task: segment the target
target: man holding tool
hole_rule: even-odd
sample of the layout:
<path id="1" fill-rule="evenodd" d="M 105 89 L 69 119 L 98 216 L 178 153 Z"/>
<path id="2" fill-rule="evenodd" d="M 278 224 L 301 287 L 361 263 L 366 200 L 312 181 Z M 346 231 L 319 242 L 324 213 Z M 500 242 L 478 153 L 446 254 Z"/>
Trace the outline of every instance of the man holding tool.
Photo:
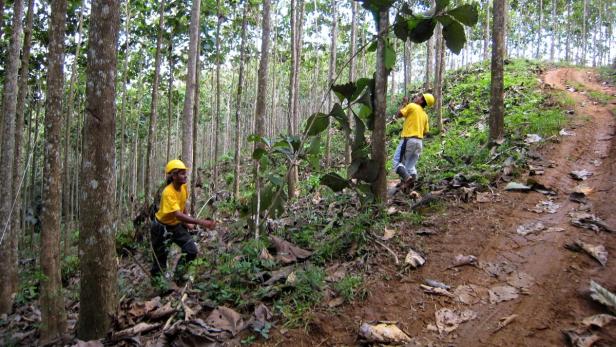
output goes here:
<path id="1" fill-rule="evenodd" d="M 188 197 L 188 193 L 186 185 L 188 169 L 182 161 L 175 159 L 168 162 L 165 168 L 166 178 L 166 185 L 161 194 L 159 207 L 153 219 L 150 233 L 153 253 L 153 265 L 151 270 L 152 278 L 165 272 L 167 264 L 167 244 L 169 240 L 178 245 L 182 251 L 182 255 L 176 267 L 175 276 L 176 281 L 181 281 L 185 271 L 186 264 L 196 258 L 198 251 L 197 245 L 186 229 L 193 229 L 196 224 L 212 230 L 217 224 L 211 219 L 199 219 L 191 217 L 186 211 L 186 201 Z"/>

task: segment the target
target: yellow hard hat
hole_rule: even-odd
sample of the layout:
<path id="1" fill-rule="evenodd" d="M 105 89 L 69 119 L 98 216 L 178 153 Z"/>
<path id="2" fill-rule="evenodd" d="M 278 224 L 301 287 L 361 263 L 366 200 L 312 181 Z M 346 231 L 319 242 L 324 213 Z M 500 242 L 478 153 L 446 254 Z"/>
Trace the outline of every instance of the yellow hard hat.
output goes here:
<path id="1" fill-rule="evenodd" d="M 176 159 L 172 160 L 171 160 L 166 164 L 165 169 L 165 173 L 168 174 L 172 171 L 176 169 L 184 170 L 188 170 L 188 169 L 184 163 L 180 160 Z"/>
<path id="2" fill-rule="evenodd" d="M 426 102 L 427 106 L 431 107 L 433 106 L 435 102 L 435 98 L 432 94 L 428 93 L 424 93 L 423 96 L 423 97 Z"/>

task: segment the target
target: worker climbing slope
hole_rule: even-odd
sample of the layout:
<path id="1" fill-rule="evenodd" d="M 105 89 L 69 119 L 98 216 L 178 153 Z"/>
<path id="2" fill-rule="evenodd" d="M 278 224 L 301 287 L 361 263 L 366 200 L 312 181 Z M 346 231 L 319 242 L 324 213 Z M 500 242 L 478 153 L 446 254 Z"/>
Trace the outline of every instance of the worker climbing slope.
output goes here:
<path id="1" fill-rule="evenodd" d="M 433 106 L 435 102 L 434 95 L 425 92 L 414 97 L 412 102 L 409 103 L 407 97 L 404 98 L 396 116 L 404 118 L 401 139 L 393 158 L 393 167 L 395 171 L 401 178 L 401 183 L 405 186 L 412 186 L 418 177 L 416 165 L 423 148 L 423 139 L 427 134 L 429 130 L 428 116 L 424 110 L 425 106 Z"/>
<path id="2" fill-rule="evenodd" d="M 153 277 L 159 275 L 165 271 L 167 266 L 167 244 L 171 241 L 178 245 L 182 250 L 182 255 L 176 267 L 175 276 L 176 281 L 182 281 L 185 270 L 186 264 L 196 258 L 198 251 L 197 245 L 188 231 L 198 225 L 208 229 L 213 229 L 217 223 L 208 219 L 199 219 L 191 217 L 186 211 L 186 203 L 188 195 L 188 191 L 186 186 L 188 169 L 182 161 L 176 159 L 168 162 L 165 168 L 166 177 L 166 185 L 160 196 L 159 207 L 153 219 L 150 232 L 153 251 L 153 265 L 151 271 Z"/>

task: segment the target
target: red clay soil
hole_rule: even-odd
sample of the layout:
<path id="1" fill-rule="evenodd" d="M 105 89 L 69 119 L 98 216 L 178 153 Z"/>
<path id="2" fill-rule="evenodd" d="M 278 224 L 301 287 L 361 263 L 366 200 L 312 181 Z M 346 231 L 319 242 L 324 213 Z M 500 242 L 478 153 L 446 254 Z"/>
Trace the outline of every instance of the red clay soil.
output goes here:
<path id="1" fill-rule="evenodd" d="M 577 102 L 567 130 L 575 132 L 575 136 L 563 136 L 554 141 L 546 141 L 539 152 L 546 162 L 552 161 L 554 167 L 547 168 L 539 180 L 557 192 L 553 202 L 560 205 L 555 214 L 529 212 L 538 202 L 548 200 L 545 195 L 538 193 L 504 192 L 504 185 L 500 185 L 491 203 L 451 203 L 428 219 L 439 233 L 431 236 L 417 236 L 412 228 L 399 229 L 399 243 L 420 251 L 427 257 L 426 265 L 416 270 L 400 271 L 387 252 L 368 261 L 372 268 L 367 283 L 367 298 L 332 309 L 318 309 L 305 329 L 282 330 L 278 327 L 273 330 L 274 338 L 264 345 L 291 346 L 358 346 L 357 333 L 361 322 L 382 320 L 395 322 L 421 345 L 448 346 L 562 346 L 568 344 L 561 331 L 577 327 L 584 317 L 607 312 L 606 308 L 590 299 L 588 289 L 591 278 L 616 294 L 616 259 L 609 258 L 605 268 L 584 252 L 578 253 L 565 249 L 564 245 L 579 239 L 593 245 L 603 244 L 612 258 L 616 253 L 616 235 L 604 231 L 596 232 L 571 226 L 569 213 L 581 205 L 568 200 L 568 195 L 580 182 L 569 177 L 570 171 L 585 169 L 594 174 L 583 183 L 594 190 L 589 196 L 591 212 L 616 228 L 616 138 L 614 102 L 604 105 L 591 101 L 584 91 L 566 92 Z M 419 286 L 427 277 L 453 286 L 474 284 L 487 289 L 507 284 L 506 273 L 529 274 L 533 281 L 516 299 L 492 304 L 487 297 L 472 305 L 461 304 L 457 299 L 424 293 Z M 549 71 L 544 77 L 544 87 L 565 90 L 566 84 L 583 85 L 586 90 L 595 90 L 614 96 L 616 89 L 600 84 L 592 71 L 565 68 Z M 468 309 L 475 311 L 478 318 L 461 324 L 458 329 L 448 334 L 440 334 L 427 327 L 435 324 L 435 312 L 441 308 Z M 547 227 L 559 227 L 565 231 L 544 231 L 523 236 L 516 233 L 517 226 L 539 220 Z M 602 339 L 593 346 L 616 346 L 616 324 L 596 332 Z M 449 267 L 457 254 L 475 254 L 482 266 Z M 514 322 L 495 332 L 499 319 L 513 314 L 519 315 Z M 500 276 L 491 276 L 485 269 L 489 263 L 499 266 Z"/>

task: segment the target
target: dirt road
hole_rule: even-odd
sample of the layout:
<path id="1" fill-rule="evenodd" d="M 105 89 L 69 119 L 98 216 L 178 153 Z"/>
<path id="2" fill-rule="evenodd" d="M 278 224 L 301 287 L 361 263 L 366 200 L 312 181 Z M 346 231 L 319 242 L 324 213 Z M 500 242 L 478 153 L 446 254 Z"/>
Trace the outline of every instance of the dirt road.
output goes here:
<path id="1" fill-rule="evenodd" d="M 315 314 L 314 320 L 305 331 L 290 331 L 276 339 L 278 345 L 311 346 L 357 345 L 357 332 L 360 322 L 378 320 L 398 321 L 400 327 L 422 345 L 489 346 L 562 346 L 566 343 L 561 330 L 575 327 L 578 322 L 589 315 L 607 312 L 605 308 L 589 299 L 588 290 L 590 278 L 616 293 L 616 235 L 604 231 L 596 232 L 572 226 L 570 212 L 580 208 L 580 204 L 568 200 L 568 196 L 580 182 L 569 177 L 570 171 L 585 169 L 594 174 L 582 183 L 593 190 L 588 197 L 591 212 L 616 228 L 616 136 L 614 102 L 604 105 L 591 101 L 584 91 L 566 92 L 576 101 L 575 112 L 567 129 L 576 135 L 558 137 L 558 141 L 548 142 L 539 152 L 541 158 L 536 160 L 546 165 L 545 173 L 537 179 L 557 192 L 551 203 L 559 205 L 554 214 L 529 211 L 542 201 L 548 201 L 548 196 L 538 193 L 505 192 L 502 184 L 492 197 L 492 203 L 453 203 L 430 219 L 438 233 L 429 237 L 415 235 L 414 230 L 400 230 L 402 243 L 427 254 L 427 264 L 419 269 L 400 273 L 385 251 L 378 261 L 373 259 L 372 275 L 368 281 L 368 295 L 365 300 Z M 571 69 L 559 69 L 548 72 L 544 77 L 545 85 L 564 90 L 567 84 L 614 95 L 616 91 L 598 83 L 593 72 Z M 434 331 L 435 312 L 443 308 L 458 310 L 471 310 L 476 313 L 476 318 L 461 324 L 457 329 L 447 334 Z M 467 305 L 457 299 L 423 293 L 419 286 L 427 277 L 449 284 L 457 294 L 466 289 L 472 289 L 466 297 Z M 563 246 L 578 239 L 594 245 L 603 244 L 611 257 L 604 268 L 586 253 L 574 253 Z M 478 257 L 479 266 L 465 266 L 448 269 L 457 254 L 474 255 Z M 522 236 L 516 232 L 518 226 L 539 221 L 548 229 Z M 594 346 L 616 346 L 616 332 L 613 328 L 597 332 L 603 339 Z M 514 314 L 518 317 L 510 324 L 495 333 L 499 319 Z M 507 289 L 516 298 L 498 303 L 498 287 Z"/>

